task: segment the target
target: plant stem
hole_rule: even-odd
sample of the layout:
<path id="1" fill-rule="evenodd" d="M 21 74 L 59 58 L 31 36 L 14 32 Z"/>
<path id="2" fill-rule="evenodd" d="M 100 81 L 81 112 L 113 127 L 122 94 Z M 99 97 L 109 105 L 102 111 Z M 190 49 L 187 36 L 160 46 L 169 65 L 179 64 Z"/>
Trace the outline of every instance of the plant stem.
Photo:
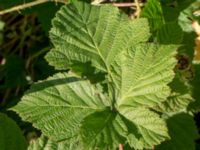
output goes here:
<path id="1" fill-rule="evenodd" d="M 119 150 L 123 150 L 123 145 L 121 144 L 119 144 Z"/>
<path id="2" fill-rule="evenodd" d="M 142 6 L 145 4 L 141 3 L 136 4 L 138 3 L 112 3 L 113 6 L 120 7 L 138 7 L 138 4 L 140 8 Z"/>
<path id="3" fill-rule="evenodd" d="M 12 7 L 13 8 L 6 9 L 2 11 L 0 11 L 0 15 L 3 15 L 11 12 L 18 11 L 28 8 L 34 6 L 44 3 L 49 2 L 53 2 L 66 3 L 66 1 L 64 0 L 38 0 L 24 4 Z"/>
<path id="4" fill-rule="evenodd" d="M 135 14 L 137 18 L 139 18 L 141 10 L 139 0 L 135 0 L 136 7 L 137 9 L 136 8 L 136 13 Z"/>
<path id="5" fill-rule="evenodd" d="M 28 8 L 41 4 L 49 2 L 55 2 L 57 5 L 57 3 L 61 3 L 65 4 L 68 2 L 65 0 L 38 0 L 24 4 L 12 7 L 8 9 L 6 9 L 2 11 L 0 11 L 0 15 L 2 15 L 16 11 L 18 11 Z M 120 7 L 135 7 L 139 10 L 138 11 L 141 9 L 139 8 L 145 5 L 142 3 L 137 2 L 135 3 L 112 3 L 113 6 Z"/>

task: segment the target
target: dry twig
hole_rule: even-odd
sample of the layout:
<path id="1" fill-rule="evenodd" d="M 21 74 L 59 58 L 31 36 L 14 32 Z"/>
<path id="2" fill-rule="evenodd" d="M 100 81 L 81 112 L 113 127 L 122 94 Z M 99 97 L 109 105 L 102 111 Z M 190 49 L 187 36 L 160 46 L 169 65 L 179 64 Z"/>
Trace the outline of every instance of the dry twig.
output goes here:
<path id="1" fill-rule="evenodd" d="M 123 150 L 123 145 L 121 144 L 119 144 L 119 150 Z"/>
<path id="2" fill-rule="evenodd" d="M 141 6 L 140 5 L 139 0 L 135 0 L 136 8 L 135 16 L 138 18 L 139 18 L 141 10 Z"/>
<path id="3" fill-rule="evenodd" d="M 43 3 L 50 2 L 54 2 L 58 3 L 56 2 L 62 3 L 66 3 L 66 1 L 64 0 L 38 0 L 31 2 L 27 3 L 12 7 L 8 9 L 6 9 L 2 11 L 0 11 L 0 15 L 3 15 L 11 12 L 18 11 L 28 8 L 38 5 Z"/>
<path id="4" fill-rule="evenodd" d="M 6 9 L 2 11 L 0 11 L 0 15 L 2 15 L 16 11 L 20 12 L 20 10 L 21 10 L 35 6 L 41 4 L 49 2 L 55 2 L 57 5 L 57 3 L 61 3 L 65 4 L 68 2 L 65 0 L 38 0 L 31 2 L 27 3 L 12 7 L 13 8 Z M 138 12 L 139 14 L 140 12 L 140 7 L 141 7 L 145 4 L 137 2 L 139 0 L 135 0 L 137 1 L 134 3 L 112 3 L 113 6 L 120 7 L 136 7 Z M 101 5 L 100 3 L 99 5 Z"/>

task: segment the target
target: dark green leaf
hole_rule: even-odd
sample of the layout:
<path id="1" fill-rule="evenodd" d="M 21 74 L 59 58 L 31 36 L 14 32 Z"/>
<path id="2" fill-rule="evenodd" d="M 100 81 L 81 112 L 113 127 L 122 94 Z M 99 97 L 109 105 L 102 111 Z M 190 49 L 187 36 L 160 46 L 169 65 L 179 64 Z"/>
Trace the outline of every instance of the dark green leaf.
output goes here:
<path id="1" fill-rule="evenodd" d="M 15 122 L 4 114 L 0 113 L 0 149 L 3 150 L 14 150 L 16 149 L 21 150 L 26 150 L 27 144 L 20 129 Z"/>
<path id="2" fill-rule="evenodd" d="M 193 118 L 189 115 L 185 113 L 180 113 L 168 118 L 167 120 L 167 124 L 169 129 L 169 134 L 171 138 L 169 141 L 164 142 L 160 145 L 156 147 L 156 150 L 195 150 L 195 140 L 199 137 L 198 134 Z"/>

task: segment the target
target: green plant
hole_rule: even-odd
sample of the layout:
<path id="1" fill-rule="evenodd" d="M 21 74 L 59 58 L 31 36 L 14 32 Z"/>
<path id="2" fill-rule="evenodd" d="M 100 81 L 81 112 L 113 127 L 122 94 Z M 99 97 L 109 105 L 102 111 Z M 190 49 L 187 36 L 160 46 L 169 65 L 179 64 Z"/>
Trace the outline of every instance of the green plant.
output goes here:
<path id="1" fill-rule="evenodd" d="M 15 122 L 4 114 L 0 113 L 0 131 L 1 129 L 0 136 L 0 142 L 1 148 L 2 150 L 11 149 L 22 149 L 22 150 L 27 148 L 27 144 L 25 139 L 20 129 Z"/>
<path id="2" fill-rule="evenodd" d="M 195 140 L 199 138 L 195 123 L 193 119 L 196 113 L 200 110 L 199 87 L 199 64 L 194 64 L 193 58 L 194 52 L 194 40 L 195 36 L 191 25 L 193 20 L 199 20 L 192 14 L 199 4 L 199 0 L 170 0 L 166 1 L 148 0 L 141 10 L 142 1 L 135 1 L 135 10 L 124 8 L 119 9 L 113 6 L 121 6 L 125 3 L 114 4 L 104 4 L 97 6 L 82 2 L 74 2 L 61 7 L 52 21 L 52 27 L 49 33 L 50 40 L 54 46 L 48 44 L 27 57 L 25 61 L 19 56 L 6 54 L 6 64 L 0 66 L 4 73 L 1 78 L 6 79 L 4 85 L 0 87 L 11 93 L 12 89 L 16 87 L 17 94 L 21 90 L 28 87 L 27 76 L 26 70 L 30 70 L 31 81 L 43 79 L 32 84 L 30 88 L 19 101 L 19 97 L 7 104 L 9 94 L 2 100 L 3 112 L 9 115 L 0 114 L 0 146 L 4 149 L 26 149 L 27 145 L 19 128 L 9 117 L 14 118 L 24 133 L 28 127 L 20 125 L 26 121 L 31 123 L 35 128 L 41 130 L 41 135 L 38 139 L 34 128 L 30 127 L 34 131 L 32 137 L 25 137 L 29 143 L 28 150 L 41 150 L 45 149 L 56 150 L 138 150 L 146 149 L 157 150 L 193 150 L 198 149 Z M 34 71 L 32 62 L 40 55 L 47 51 L 49 47 L 53 48 L 44 56 L 48 63 L 56 69 L 54 70 L 43 61 L 38 60 L 34 63 L 39 64 L 40 71 L 32 74 Z M 51 18 L 44 15 L 37 17 L 42 20 L 42 26 L 47 32 Z M 16 119 L 6 109 L 14 111 L 21 117 L 23 121 Z M 8 138 L 19 141 L 8 146 Z M 35 25 L 40 26 L 35 21 L 35 15 L 33 15 L 33 21 Z M 6 123 L 13 131 L 7 130 Z M 43 21 L 43 16 L 49 21 Z M 48 15 L 53 16 L 53 11 Z M 15 106 L 16 101 L 20 102 Z M 28 33 L 29 28 L 25 28 Z M 47 75 L 51 76 L 44 79 Z M 128 3 L 129 6 L 134 4 Z M 7 137 L 5 133 L 9 133 Z"/>
<path id="3" fill-rule="evenodd" d="M 139 149 L 152 149 L 153 147 L 170 138 L 166 123 L 165 118 L 170 118 L 170 114 L 166 114 L 171 102 L 179 103 L 180 92 L 175 90 L 171 92 L 169 82 L 179 82 L 177 78 L 172 81 L 175 75 L 173 70 L 177 62 L 175 57 L 178 49 L 178 45 L 164 45 L 148 42 L 150 35 L 147 19 L 139 19 L 131 20 L 116 8 L 109 5 L 99 7 L 80 2 L 76 2 L 65 6 L 58 12 L 53 20 L 53 27 L 50 32 L 50 37 L 55 47 L 46 56 L 47 61 L 58 70 L 63 70 L 70 69 L 71 71 L 56 74 L 46 80 L 33 84 L 31 88 L 23 97 L 19 104 L 11 109 L 17 112 L 25 120 L 33 123 L 35 127 L 41 130 L 44 135 L 62 145 L 63 149 L 116 149 L 121 144 L 128 148 Z M 90 62 L 91 66 L 95 68 L 95 73 L 102 72 L 105 76 L 103 81 L 93 84 L 87 79 L 86 67 L 82 67 L 86 62 Z M 82 72 L 82 77 L 78 76 L 75 68 L 78 66 Z M 192 101 L 192 97 L 183 95 L 186 101 Z M 185 102 L 181 108 L 187 106 L 189 102 Z M 196 138 L 196 133 L 192 137 Z M 46 140 L 43 136 L 43 140 Z"/>

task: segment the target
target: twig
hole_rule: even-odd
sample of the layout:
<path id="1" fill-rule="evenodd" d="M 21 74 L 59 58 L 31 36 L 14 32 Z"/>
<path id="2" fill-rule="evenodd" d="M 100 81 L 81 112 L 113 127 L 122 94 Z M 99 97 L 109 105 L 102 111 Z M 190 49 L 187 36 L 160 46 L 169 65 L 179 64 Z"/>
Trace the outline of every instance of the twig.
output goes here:
<path id="1" fill-rule="evenodd" d="M 0 15 L 3 15 L 11 12 L 18 11 L 28 8 L 34 6 L 44 3 L 49 2 L 53 2 L 66 3 L 66 1 L 64 0 L 38 0 L 24 4 L 12 7 L 13 8 L 6 9 L 2 11 L 0 11 Z"/>
<path id="2" fill-rule="evenodd" d="M 119 150 L 123 150 L 123 145 L 121 144 L 119 144 Z"/>
<path id="3" fill-rule="evenodd" d="M 2 15 L 16 11 L 18 11 L 28 8 L 44 3 L 51 2 L 60 3 L 66 4 L 67 2 L 67 0 L 38 0 L 31 2 L 24 4 L 23 4 L 9 8 L 10 9 L 6 9 L 2 11 L 0 11 L 0 15 Z M 140 7 L 144 6 L 144 4 L 143 3 L 139 3 L 138 0 L 134 0 L 137 2 L 133 3 L 112 3 L 113 6 L 120 7 L 136 7 L 138 11 L 140 11 Z M 100 5 L 102 4 L 98 4 L 92 3 L 95 5 Z"/>
<path id="4" fill-rule="evenodd" d="M 140 8 L 141 7 L 145 5 L 142 3 L 137 4 L 135 3 L 113 3 L 112 2 L 113 6 L 120 7 L 138 7 L 138 4 Z"/>
<path id="5" fill-rule="evenodd" d="M 135 0 L 136 8 L 137 8 L 135 14 L 137 18 L 139 18 L 141 10 L 139 0 Z"/>

